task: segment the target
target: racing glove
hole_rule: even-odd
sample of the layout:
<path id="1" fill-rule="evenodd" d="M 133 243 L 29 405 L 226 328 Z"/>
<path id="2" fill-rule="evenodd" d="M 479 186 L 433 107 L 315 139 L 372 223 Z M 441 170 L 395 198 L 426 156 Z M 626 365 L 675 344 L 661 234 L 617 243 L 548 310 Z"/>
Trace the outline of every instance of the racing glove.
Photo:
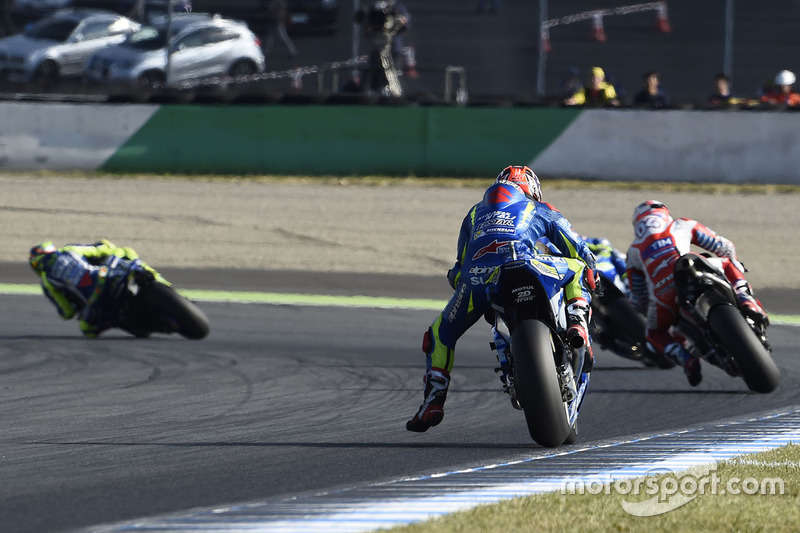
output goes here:
<path id="1" fill-rule="evenodd" d="M 600 275 L 597 271 L 592 268 L 587 267 L 583 269 L 583 281 L 587 288 L 594 294 L 596 293 L 602 295 L 603 291 L 603 285 L 600 281 Z"/>

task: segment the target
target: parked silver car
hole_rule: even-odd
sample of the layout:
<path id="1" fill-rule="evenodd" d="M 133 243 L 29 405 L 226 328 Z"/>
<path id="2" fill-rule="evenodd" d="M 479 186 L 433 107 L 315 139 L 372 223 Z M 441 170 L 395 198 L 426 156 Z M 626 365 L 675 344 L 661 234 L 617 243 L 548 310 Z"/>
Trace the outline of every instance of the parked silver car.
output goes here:
<path id="1" fill-rule="evenodd" d="M 83 74 L 87 59 L 97 50 L 120 43 L 130 34 L 141 26 L 137 23 L 116 13 L 94 10 L 65 10 L 56 13 L 30 25 L 23 33 L 0 40 L 0 72 L 6 79 L 16 82 L 26 82 L 34 80 L 52 81 L 60 78 L 79 77 Z"/>
<path id="2" fill-rule="evenodd" d="M 99 51 L 91 57 L 87 65 L 85 79 L 90 82 L 104 84 L 111 95 L 126 94 L 158 84 L 166 83 L 173 84 L 223 75 L 238 76 L 249 75 L 264 72 L 265 60 L 258 40 L 245 23 L 203 13 L 182 13 L 172 16 L 170 45 L 167 38 L 168 22 L 166 18 L 160 19 L 132 34 L 122 44 Z"/>

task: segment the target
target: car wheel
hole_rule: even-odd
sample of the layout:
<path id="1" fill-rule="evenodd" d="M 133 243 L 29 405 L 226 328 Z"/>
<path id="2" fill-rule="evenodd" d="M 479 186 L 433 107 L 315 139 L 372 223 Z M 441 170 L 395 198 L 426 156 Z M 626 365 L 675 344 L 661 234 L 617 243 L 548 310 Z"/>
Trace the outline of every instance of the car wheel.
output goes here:
<path id="1" fill-rule="evenodd" d="M 257 73 L 257 69 L 255 65 L 250 61 L 246 60 L 239 60 L 230 67 L 229 71 L 229 75 L 233 77 L 246 76 L 252 75 Z"/>
<path id="2" fill-rule="evenodd" d="M 143 103 L 148 101 L 152 97 L 156 90 L 155 86 L 163 83 L 165 79 L 162 73 L 155 71 L 149 71 L 141 74 L 137 80 L 137 83 L 133 97 L 135 102 Z"/>
<path id="3" fill-rule="evenodd" d="M 145 72 L 139 76 L 138 81 L 138 85 L 140 89 L 154 90 L 155 85 L 163 83 L 165 77 L 161 73 L 153 71 L 148 71 L 150 72 Z"/>
<path id="4" fill-rule="evenodd" d="M 38 66 L 34 72 L 32 79 L 34 83 L 40 86 L 45 87 L 51 86 L 53 84 L 59 79 L 59 67 L 53 60 L 45 60 Z"/>

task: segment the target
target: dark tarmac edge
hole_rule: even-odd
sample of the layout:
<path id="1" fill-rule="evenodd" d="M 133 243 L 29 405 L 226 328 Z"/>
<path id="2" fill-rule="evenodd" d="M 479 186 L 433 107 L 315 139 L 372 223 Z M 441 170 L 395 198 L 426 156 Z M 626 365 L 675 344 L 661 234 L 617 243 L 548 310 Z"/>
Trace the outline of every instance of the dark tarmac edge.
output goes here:
<path id="1" fill-rule="evenodd" d="M 203 289 L 210 290 L 290 293 L 294 294 L 357 295 L 381 297 L 439 299 L 448 300 L 452 293 L 444 273 L 440 276 L 428 276 L 392 274 L 342 273 L 221 269 L 215 268 L 157 268 L 162 275 L 180 289 Z M 788 289 L 776 287 L 755 288 L 755 293 L 769 312 L 781 314 L 800 314 L 800 288 Z M 36 279 L 26 263 L 0 262 L 0 283 L 36 283 Z"/>

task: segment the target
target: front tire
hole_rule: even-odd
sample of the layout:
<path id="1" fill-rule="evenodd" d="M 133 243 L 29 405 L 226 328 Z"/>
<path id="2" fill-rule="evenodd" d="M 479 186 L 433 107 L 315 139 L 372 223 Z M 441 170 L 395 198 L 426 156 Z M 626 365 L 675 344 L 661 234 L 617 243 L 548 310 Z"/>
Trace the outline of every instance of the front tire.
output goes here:
<path id="1" fill-rule="evenodd" d="M 770 393 L 779 385 L 780 372 L 769 352 L 759 340 L 740 313 L 738 309 L 730 305 L 719 305 L 711 310 L 708 317 L 708 325 L 718 342 L 734 359 L 739 367 L 743 378 L 751 390 L 761 393 Z"/>
<path id="2" fill-rule="evenodd" d="M 137 103 L 146 103 L 156 94 L 156 86 L 163 86 L 166 79 L 164 73 L 157 71 L 146 71 L 140 75 L 136 82 L 132 97 L 133 101 Z"/>
<path id="3" fill-rule="evenodd" d="M 53 87 L 59 79 L 59 66 L 54 60 L 45 60 L 35 68 L 32 78 L 32 82 L 34 86 L 40 89 L 47 89 Z"/>
<path id="4" fill-rule="evenodd" d="M 208 335 L 210 328 L 209 321 L 202 311 L 191 302 L 180 295 L 169 286 L 159 283 L 155 283 L 146 289 L 142 296 L 146 309 L 163 325 L 189 339 L 201 339 Z"/>
<path id="5" fill-rule="evenodd" d="M 229 68 L 228 74 L 232 77 L 237 78 L 235 77 L 250 76 L 255 74 L 259 71 L 256 66 L 252 61 L 248 60 L 238 60 Z"/>
<path id="6" fill-rule="evenodd" d="M 545 447 L 556 447 L 566 442 L 572 429 L 569 424 L 566 405 L 563 401 L 555 364 L 555 349 L 551 329 L 537 319 L 522 320 L 515 328 L 511 340 L 512 351 L 514 359 L 515 385 L 518 398 L 523 408 L 529 432 L 534 441 Z"/>

